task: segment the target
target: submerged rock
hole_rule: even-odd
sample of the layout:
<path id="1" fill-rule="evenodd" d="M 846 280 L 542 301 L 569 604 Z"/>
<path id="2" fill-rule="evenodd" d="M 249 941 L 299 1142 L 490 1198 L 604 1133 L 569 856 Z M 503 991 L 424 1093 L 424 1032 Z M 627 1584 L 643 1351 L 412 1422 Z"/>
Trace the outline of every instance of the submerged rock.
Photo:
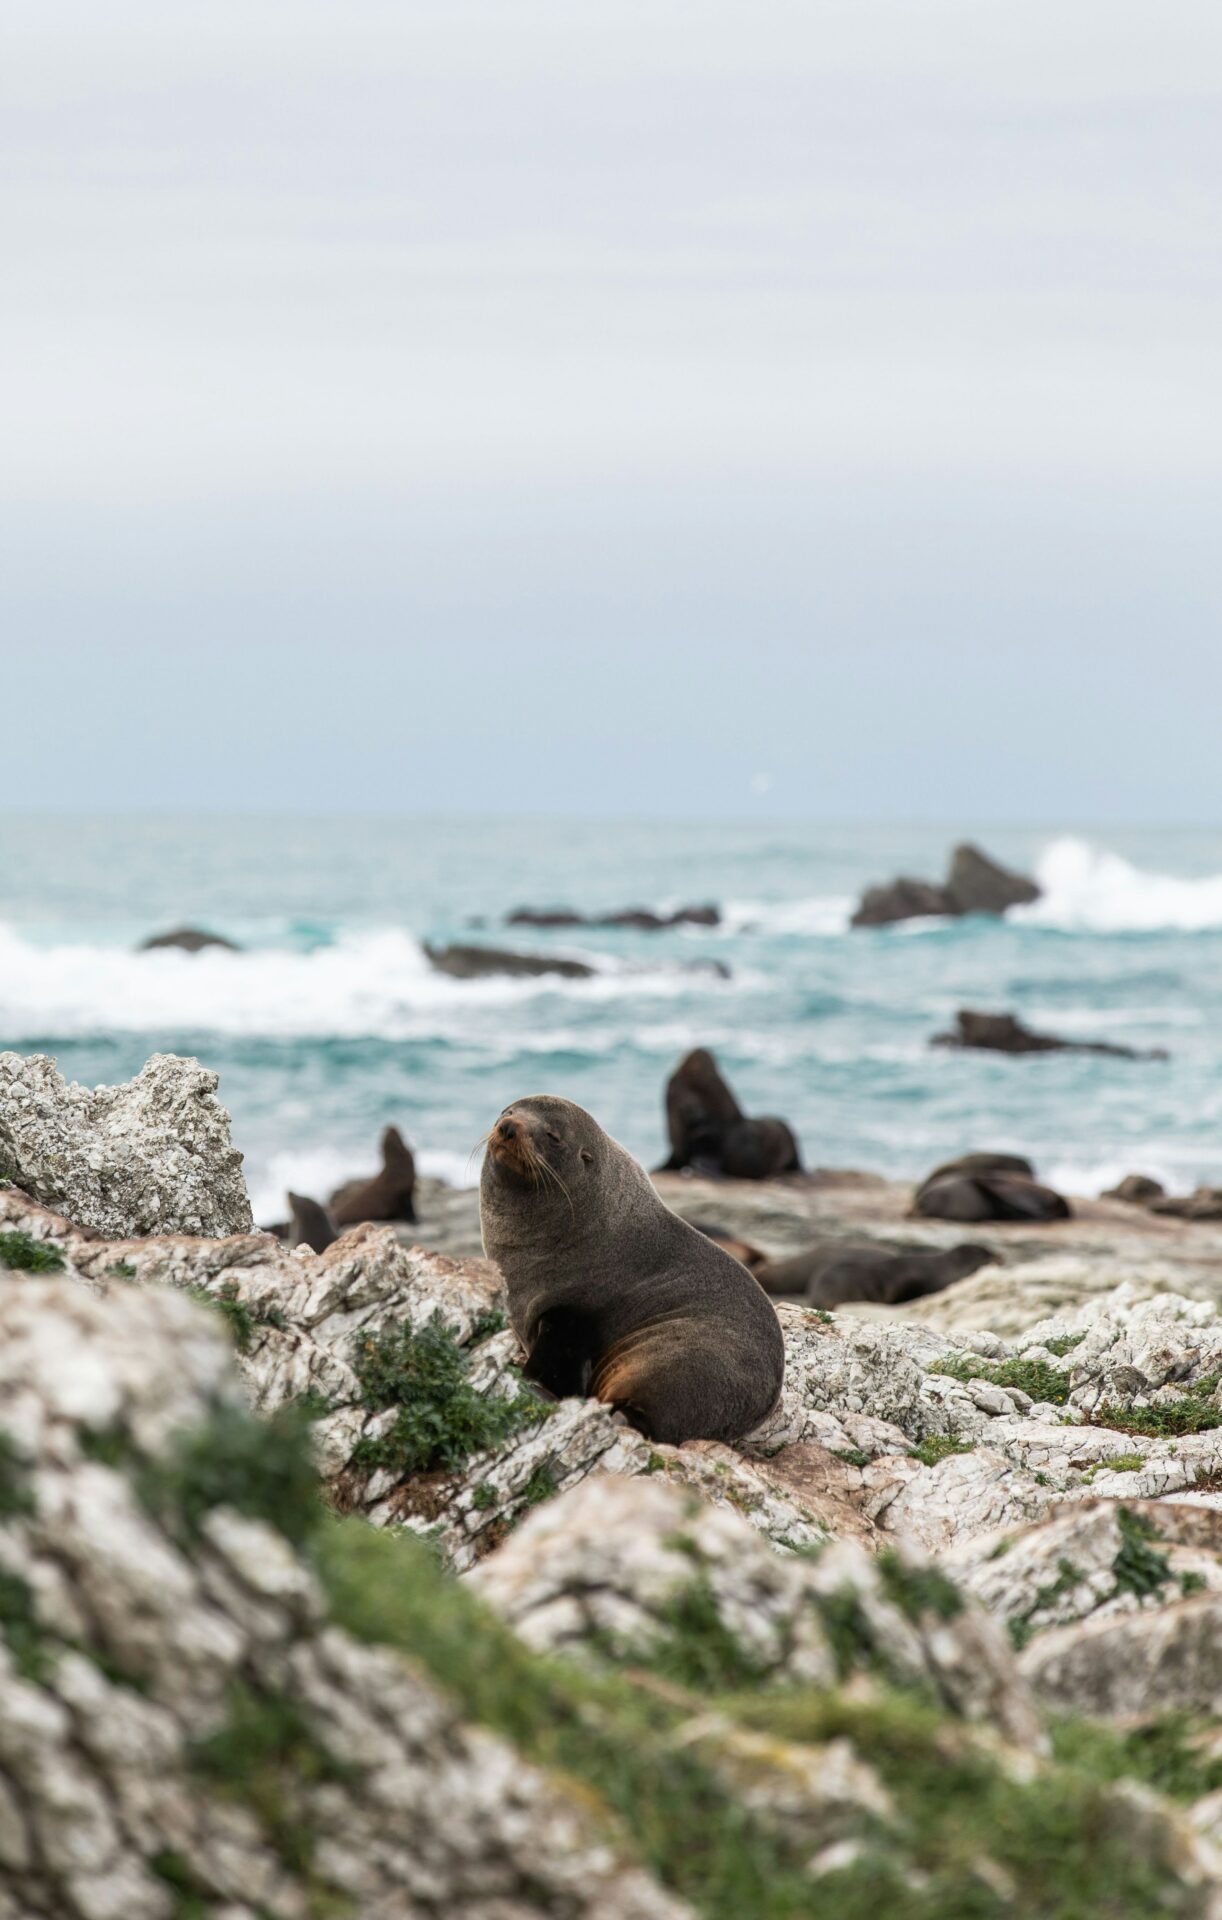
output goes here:
<path id="1" fill-rule="evenodd" d="M 115 1237 L 169 1232 L 217 1236 L 250 1230 L 253 1221 L 242 1172 L 242 1156 L 231 1144 L 229 1115 L 216 1098 L 219 1077 L 193 1060 L 157 1053 L 130 1083 L 92 1089 L 64 1081 L 50 1056 L 0 1053 L 0 1168 L 30 1195 L 84 1227 Z"/>

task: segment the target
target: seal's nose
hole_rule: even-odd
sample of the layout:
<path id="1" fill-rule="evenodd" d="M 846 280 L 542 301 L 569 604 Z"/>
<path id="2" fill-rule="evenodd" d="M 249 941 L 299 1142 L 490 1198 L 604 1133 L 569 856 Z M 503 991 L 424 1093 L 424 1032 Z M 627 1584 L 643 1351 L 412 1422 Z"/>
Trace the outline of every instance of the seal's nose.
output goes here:
<path id="1" fill-rule="evenodd" d="M 518 1126 L 515 1121 L 505 1118 L 500 1121 L 497 1131 L 501 1140 L 510 1141 L 516 1138 L 518 1134 Z"/>

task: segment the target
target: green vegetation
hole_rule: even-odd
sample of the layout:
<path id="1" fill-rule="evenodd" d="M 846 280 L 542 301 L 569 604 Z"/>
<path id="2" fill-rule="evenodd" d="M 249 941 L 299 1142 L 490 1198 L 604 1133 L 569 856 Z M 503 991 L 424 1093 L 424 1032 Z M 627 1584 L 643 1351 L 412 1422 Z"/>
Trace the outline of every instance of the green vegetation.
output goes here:
<path id="1" fill-rule="evenodd" d="M 1078 1920 L 1141 1920 L 1160 1914 L 1192 1914 L 1143 1831 L 1140 1843 L 1105 1805 L 1097 1774 L 1121 1776 L 1091 1764 L 1086 1745 L 1075 1752 L 1073 1730 L 1062 1735 L 1068 1766 L 1055 1766 L 1029 1780 L 1014 1777 L 931 1702 L 885 1691 L 867 1698 L 811 1690 L 715 1691 L 743 1652 L 720 1647 L 700 1595 L 688 1598 L 674 1638 L 649 1664 L 666 1666 L 680 1656 L 704 1675 L 699 1693 L 676 1692 L 672 1677 L 656 1692 L 615 1673 L 596 1673 L 531 1654 L 461 1586 L 439 1573 L 416 1543 L 349 1521 L 331 1521 L 321 1529 L 315 1551 L 336 1619 L 361 1638 L 402 1647 L 454 1695 L 466 1716 L 503 1734 L 531 1761 L 566 1775 L 617 1816 L 644 1863 L 708 1920 L 807 1920 L 815 1912 L 846 1920 Z M 863 1818 L 859 1853 L 848 1866 L 813 1883 L 806 1870 L 809 1837 L 749 1813 L 698 1742 L 685 1742 L 681 1732 L 710 1711 L 779 1743 L 848 1739 L 893 1795 L 898 1819 L 884 1834 Z"/>
<path id="2" fill-rule="evenodd" d="M 850 1448 L 846 1449 L 832 1449 L 835 1456 L 860 1469 L 870 1465 L 874 1456 L 867 1452 L 860 1449 Z"/>
<path id="3" fill-rule="evenodd" d="M 1058 1357 L 1063 1357 L 1078 1347 L 1086 1337 L 1084 1332 L 1070 1335 L 1055 1336 L 1046 1340 L 1041 1343 L 1047 1351 Z"/>
<path id="4" fill-rule="evenodd" d="M 42 1631 L 35 1613 L 32 1593 L 27 1582 L 21 1576 L 0 1567 L 0 1636 L 7 1645 L 18 1673 L 27 1679 L 38 1681 L 46 1676 L 47 1660 Z"/>
<path id="5" fill-rule="evenodd" d="M 28 1515 L 34 1512 L 34 1500 L 30 1489 L 28 1469 L 9 1434 L 0 1428 L 0 1522 Z"/>
<path id="6" fill-rule="evenodd" d="M 528 1508 L 541 1504 L 553 1496 L 557 1491 L 557 1484 L 549 1467 L 545 1463 L 536 1468 L 530 1477 L 523 1491 L 523 1504 Z"/>
<path id="7" fill-rule="evenodd" d="M 1158 1593 L 1173 1577 L 1166 1555 L 1156 1551 L 1151 1543 L 1161 1539 L 1157 1529 L 1149 1520 L 1122 1506 L 1116 1512 L 1122 1539 L 1121 1547 L 1113 1563 L 1117 1591 L 1128 1591 L 1141 1600 Z"/>
<path id="8" fill-rule="evenodd" d="M 485 1310 L 474 1319 L 468 1345 L 473 1347 L 489 1338 L 506 1330 L 509 1323 L 506 1315 L 498 1310 Z"/>
<path id="9" fill-rule="evenodd" d="M 1033 1623 L 1037 1615 L 1055 1606 L 1057 1602 L 1076 1587 L 1083 1577 L 1080 1569 L 1065 1557 L 1058 1560 L 1058 1574 L 1056 1579 L 1037 1591 L 1031 1605 L 1025 1614 L 1011 1617 L 1007 1624 L 1010 1639 L 1016 1651 L 1021 1651 L 1033 1638 L 1035 1630 Z"/>
<path id="10" fill-rule="evenodd" d="M 1222 1759 L 1217 1750 L 1217 1725 L 1206 1716 L 1176 1713 L 1124 1732 L 1097 1721 L 1056 1720 L 1050 1729 L 1056 1760 L 1081 1768 L 1100 1781 L 1134 1779 L 1174 1799 L 1191 1802 L 1222 1788 Z"/>
<path id="11" fill-rule="evenodd" d="M 295 1396 L 288 1403 L 303 1421 L 311 1422 L 323 1418 L 334 1410 L 334 1402 L 317 1388 L 309 1388 Z"/>
<path id="12" fill-rule="evenodd" d="M 407 1322 L 376 1335 L 360 1334 L 353 1339 L 352 1362 L 360 1380 L 364 1404 L 373 1410 L 397 1409 L 394 1423 L 382 1437 L 360 1441 L 352 1462 L 364 1471 L 385 1468 L 399 1476 L 435 1469 L 458 1470 L 472 1454 L 504 1441 L 512 1434 L 545 1418 L 549 1407 L 525 1391 L 511 1398 L 475 1392 L 468 1379 L 468 1356 L 439 1315 L 417 1332 Z"/>
<path id="13" fill-rule="evenodd" d="M 474 1489 L 472 1495 L 472 1506 L 478 1510 L 483 1511 L 490 1510 L 498 1504 L 498 1496 L 494 1487 L 489 1482 L 481 1482 Z"/>
<path id="14" fill-rule="evenodd" d="M 1137 1453 L 1117 1455 L 1099 1463 L 1093 1471 L 1130 1472 L 1139 1471 L 1146 1463 L 1146 1457 Z"/>
<path id="15" fill-rule="evenodd" d="M 37 1273 L 61 1271 L 65 1265 L 64 1253 L 52 1243 L 35 1239 L 23 1231 L 16 1230 L 0 1232 L 0 1265 L 13 1270 Z"/>
<path id="16" fill-rule="evenodd" d="M 955 1617 L 963 1610 L 964 1600 L 955 1584 L 933 1566 L 916 1566 L 906 1563 L 895 1550 L 887 1550 L 880 1554 L 876 1563 L 885 1593 L 907 1618 L 914 1621 L 929 1613 L 945 1621 Z"/>
<path id="17" fill-rule="evenodd" d="M 237 1284 L 228 1280 L 215 1292 L 202 1285 L 192 1286 L 189 1290 L 190 1296 L 201 1303 L 221 1313 L 228 1323 L 234 1346 L 239 1354 L 246 1354 L 251 1347 L 256 1321 L 251 1309 L 240 1299 Z"/>
<path id="18" fill-rule="evenodd" d="M 954 1354 L 928 1368 L 931 1373 L 945 1375 L 965 1383 L 978 1379 L 993 1385 L 1018 1389 L 1038 1403 L 1066 1404 L 1070 1389 L 1070 1374 L 1043 1361 L 1012 1358 L 999 1362 L 990 1362 L 976 1355 Z"/>
<path id="19" fill-rule="evenodd" d="M 1106 1401 L 1096 1407 L 1091 1416 L 1092 1424 L 1121 1432 L 1168 1438 L 1191 1434 L 1222 1426 L 1222 1411 L 1213 1399 L 1220 1376 L 1214 1372 L 1178 1390 L 1176 1399 L 1139 1406 L 1123 1407 Z"/>
<path id="20" fill-rule="evenodd" d="M 269 1420 L 259 1419 L 239 1407 L 220 1407 L 203 1427 L 178 1437 L 161 1459 L 139 1463 L 134 1476 L 136 1488 L 146 1505 L 177 1537 L 194 1537 L 205 1514 L 215 1506 L 228 1505 L 250 1516 L 268 1521 L 298 1545 L 304 1543 L 314 1529 L 322 1509 L 317 1478 L 305 1440 L 307 1424 L 293 1407 L 286 1407 Z"/>
<path id="21" fill-rule="evenodd" d="M 173 1920 L 207 1920 L 209 1905 L 207 1890 L 194 1874 L 185 1858 L 175 1851 L 166 1848 L 148 1862 L 151 1872 L 170 1887 L 175 1897 L 172 1912 Z"/>
<path id="22" fill-rule="evenodd" d="M 976 1442 L 963 1439 L 956 1434 L 930 1435 L 909 1450 L 909 1456 L 931 1468 L 951 1456 L 975 1450 Z"/>
<path id="23" fill-rule="evenodd" d="M 632 1655 L 635 1664 L 646 1665 L 677 1684 L 701 1692 L 718 1692 L 756 1685 L 766 1676 L 767 1667 L 752 1658 L 721 1620 L 708 1576 L 702 1572 L 664 1608 L 661 1615 L 667 1630 L 657 1645 Z"/>

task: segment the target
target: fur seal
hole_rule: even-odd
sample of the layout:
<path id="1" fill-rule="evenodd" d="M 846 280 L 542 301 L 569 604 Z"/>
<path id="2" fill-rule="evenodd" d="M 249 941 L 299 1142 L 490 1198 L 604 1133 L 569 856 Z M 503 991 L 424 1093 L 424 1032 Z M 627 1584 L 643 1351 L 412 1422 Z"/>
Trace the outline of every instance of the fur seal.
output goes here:
<path id="1" fill-rule="evenodd" d="M 755 1119 L 745 1119 L 728 1129 L 722 1142 L 721 1163 L 722 1172 L 732 1178 L 762 1180 L 802 1169 L 797 1139 L 788 1124 L 779 1118 L 768 1116 Z"/>
<path id="2" fill-rule="evenodd" d="M 293 1248 L 303 1244 L 320 1253 L 335 1242 L 338 1236 L 330 1219 L 320 1204 L 311 1198 L 290 1192 L 286 1193 L 291 1216 L 285 1237 L 288 1247 Z"/>
<path id="3" fill-rule="evenodd" d="M 708 1049 L 699 1048 L 686 1055 L 667 1082 L 665 1104 L 668 1135 L 672 1152 L 658 1172 L 677 1172 L 689 1167 L 700 1173 L 759 1181 L 802 1168 L 796 1135 L 785 1121 L 771 1116 L 751 1119 L 744 1115 Z"/>
<path id="4" fill-rule="evenodd" d="M 982 1245 L 967 1243 L 944 1250 L 913 1248 L 902 1250 L 871 1243 L 821 1242 L 790 1258 L 766 1262 L 755 1270 L 757 1281 L 770 1295 L 804 1295 L 809 1305 L 827 1308 L 851 1302 L 895 1305 L 935 1294 L 997 1259 L 996 1253 Z"/>
<path id="5" fill-rule="evenodd" d="M 346 1182 L 331 1195 L 329 1205 L 333 1221 L 341 1228 L 367 1221 L 417 1221 L 413 1198 L 416 1175 L 414 1157 L 396 1127 L 388 1126 L 382 1135 L 381 1146 L 383 1164 L 381 1172 L 372 1178 Z"/>
<path id="6" fill-rule="evenodd" d="M 688 1053 L 669 1078 L 664 1095 L 668 1136 L 672 1150 L 669 1158 L 658 1171 L 679 1171 L 688 1166 L 711 1171 L 719 1170 L 721 1146 L 727 1129 L 745 1119 L 731 1090 L 722 1077 L 712 1053 L 701 1047 Z"/>
<path id="7" fill-rule="evenodd" d="M 148 938 L 141 943 L 137 951 L 149 951 L 172 948 L 195 954 L 210 947 L 237 953 L 242 950 L 237 944 L 225 937 L 200 929 L 184 926 Z"/>
<path id="8" fill-rule="evenodd" d="M 592 1393 L 649 1437 L 676 1445 L 695 1438 L 735 1441 L 760 1424 L 777 1404 L 784 1372 L 784 1345 L 775 1311 L 745 1267 L 664 1206 L 643 1168 L 581 1108 L 562 1098 L 544 1095 L 522 1099 L 504 1110 L 490 1132 L 481 1178 L 481 1225 L 485 1250 L 505 1277 L 511 1325 L 527 1352 L 525 1376 L 556 1397 Z"/>
<path id="9" fill-rule="evenodd" d="M 1038 1223 L 1071 1217 L 1070 1205 L 1060 1194 L 1025 1175 L 1003 1171 L 951 1172 L 929 1179 L 917 1190 L 911 1211 L 917 1216 L 966 1223 L 994 1220 L 1006 1220 Z"/>

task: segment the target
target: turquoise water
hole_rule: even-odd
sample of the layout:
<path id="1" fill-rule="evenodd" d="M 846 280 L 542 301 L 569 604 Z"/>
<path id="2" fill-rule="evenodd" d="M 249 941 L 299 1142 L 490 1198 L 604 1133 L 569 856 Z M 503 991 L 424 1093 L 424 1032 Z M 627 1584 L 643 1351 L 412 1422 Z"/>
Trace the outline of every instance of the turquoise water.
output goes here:
<path id="1" fill-rule="evenodd" d="M 375 1136 L 388 1120 L 401 1125 L 428 1172 L 473 1179 L 472 1149 L 500 1108 L 517 1094 L 548 1089 L 579 1100 L 646 1162 L 663 1158 L 662 1087 L 674 1060 L 693 1043 L 713 1046 L 747 1109 L 784 1113 L 796 1127 L 808 1162 L 914 1175 L 948 1154 L 980 1144 L 1029 1152 L 1054 1181 L 1088 1192 L 1130 1168 L 1155 1173 L 1177 1188 L 1222 1177 L 1222 833 L 1096 834 L 985 830 L 974 835 L 999 857 L 1041 875 L 1047 898 L 1003 922 L 974 920 L 851 934 L 847 914 L 862 885 L 902 870 L 939 878 L 957 829 L 572 821 L 7 816 L 0 842 L 0 1046 L 54 1053 L 67 1076 L 90 1083 L 127 1079 L 154 1050 L 194 1053 L 219 1071 L 259 1217 L 277 1216 L 286 1184 L 315 1194 L 372 1164 Z M 927 1041 L 961 1005 L 1010 1010 L 1065 1035 L 1167 1047 L 1168 1063 L 1134 1063 L 1083 1056 L 1016 1059 L 930 1050 Z M 429 970 L 421 939 L 479 940 L 588 957 L 601 969 L 593 981 L 453 981 Z M 501 917 L 517 904 L 567 904 L 586 910 L 715 900 L 727 915 L 719 931 L 504 930 Z M 143 936 L 187 920 L 241 941 L 243 954 L 134 953 Z M 729 982 L 689 968 L 714 957 L 731 967 Z"/>

